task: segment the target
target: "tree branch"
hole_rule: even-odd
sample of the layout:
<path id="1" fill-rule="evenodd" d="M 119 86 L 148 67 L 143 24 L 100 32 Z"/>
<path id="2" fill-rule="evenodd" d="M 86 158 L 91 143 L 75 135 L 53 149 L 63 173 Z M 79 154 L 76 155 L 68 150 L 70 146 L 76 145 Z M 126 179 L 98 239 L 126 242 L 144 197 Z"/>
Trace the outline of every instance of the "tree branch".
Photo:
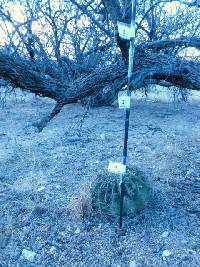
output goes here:
<path id="1" fill-rule="evenodd" d="M 120 89 L 120 86 L 126 83 L 127 67 L 125 64 L 119 62 L 102 68 L 96 69 L 89 75 L 85 77 L 81 77 L 69 83 L 62 81 L 59 76 L 54 78 L 48 76 L 42 73 L 36 72 L 31 64 L 30 66 L 30 61 L 20 59 L 5 55 L 0 52 L 0 77 L 8 81 L 13 85 L 37 94 L 55 99 L 58 103 L 65 104 L 73 103 L 83 98 L 99 92 L 108 86 L 113 87 L 113 90 Z M 143 87 L 146 80 L 150 80 L 165 81 L 179 87 L 195 90 L 200 90 L 200 78 L 199 74 L 200 64 L 199 62 L 193 62 L 175 58 L 157 53 L 153 54 L 144 53 L 140 51 L 136 51 L 134 65 L 134 70 L 132 83 L 133 89 Z"/>
<path id="2" fill-rule="evenodd" d="M 188 47 L 193 47 L 200 50 L 200 38 L 192 37 L 194 38 L 186 38 L 182 37 L 184 38 L 171 39 L 163 40 L 159 40 L 150 42 L 146 42 L 138 47 L 138 48 L 143 47 L 141 48 L 145 50 L 148 49 L 153 49 L 157 51 L 160 50 L 168 48 L 183 47 L 181 46 Z"/>
<path id="3" fill-rule="evenodd" d="M 92 17 L 94 16 L 89 13 L 91 12 L 88 12 L 87 8 L 84 7 L 86 6 L 81 5 L 74 0 L 71 0 L 72 3 L 80 9 L 83 13 L 84 14 L 86 14 L 91 21 L 103 32 L 108 36 L 110 37 L 112 36 L 111 32 L 105 29 L 96 19 L 97 18 Z"/>
<path id="4" fill-rule="evenodd" d="M 36 126 L 39 132 L 41 132 L 54 117 L 61 111 L 63 106 L 64 106 L 63 103 L 57 103 L 52 111 L 49 115 L 45 117 L 39 122 L 34 124 L 33 126 Z"/>
<path id="5" fill-rule="evenodd" d="M 76 102 L 78 100 L 88 96 L 95 92 L 97 92 L 109 84 L 111 84 L 117 79 L 123 78 L 126 73 L 126 69 L 123 63 L 119 64 L 114 64 L 101 69 L 94 70 L 91 74 L 85 77 L 82 77 L 70 83 L 67 83 L 60 78 L 60 76 L 53 78 L 48 76 L 43 73 L 36 72 L 36 66 L 33 67 L 30 63 L 30 61 L 24 60 L 21 58 L 14 58 L 11 56 L 5 55 L 0 51 L 0 77 L 8 81 L 15 87 L 19 87 L 24 90 L 26 90 L 39 95 L 51 98 L 55 100 L 60 103 L 67 104 Z"/>
<path id="6" fill-rule="evenodd" d="M 165 55 L 152 54 L 151 56 L 147 57 L 140 66 L 139 59 L 136 60 L 139 62 L 136 62 L 137 70 L 135 69 L 133 76 L 134 77 L 132 81 L 133 88 L 142 88 L 145 84 L 145 79 L 150 81 L 156 80 L 157 82 L 164 81 L 169 83 L 175 86 L 193 90 L 200 90 L 200 78 L 199 74 L 200 64 L 199 62 L 193 62 L 180 59 L 173 58 Z"/>
<path id="7" fill-rule="evenodd" d="M 162 3 L 171 3 L 176 1 L 178 0 L 158 0 L 157 2 L 152 5 L 151 6 L 146 12 L 143 16 L 138 25 L 138 27 L 140 27 L 142 23 L 151 11 L 158 5 Z M 182 4 L 184 4 L 190 7 L 194 7 L 197 6 L 197 0 L 192 1 L 194 2 L 189 2 L 182 0 L 177 1 Z"/>

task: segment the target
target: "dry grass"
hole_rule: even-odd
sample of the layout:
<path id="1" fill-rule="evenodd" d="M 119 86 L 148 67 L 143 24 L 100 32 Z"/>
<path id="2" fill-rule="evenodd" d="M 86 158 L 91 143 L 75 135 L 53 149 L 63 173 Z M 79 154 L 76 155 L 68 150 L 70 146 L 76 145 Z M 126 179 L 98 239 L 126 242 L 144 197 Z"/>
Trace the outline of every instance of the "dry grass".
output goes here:
<path id="1" fill-rule="evenodd" d="M 173 156 L 180 157 L 182 156 L 184 152 L 180 147 L 181 146 L 179 146 L 175 144 L 170 144 L 165 146 L 163 151 L 166 156 Z"/>
<path id="2" fill-rule="evenodd" d="M 71 197 L 68 207 L 75 215 L 75 216 L 84 218 L 92 214 L 92 199 L 90 190 L 91 186 L 91 184 L 84 184 L 86 185 L 81 185 L 77 193 Z"/>

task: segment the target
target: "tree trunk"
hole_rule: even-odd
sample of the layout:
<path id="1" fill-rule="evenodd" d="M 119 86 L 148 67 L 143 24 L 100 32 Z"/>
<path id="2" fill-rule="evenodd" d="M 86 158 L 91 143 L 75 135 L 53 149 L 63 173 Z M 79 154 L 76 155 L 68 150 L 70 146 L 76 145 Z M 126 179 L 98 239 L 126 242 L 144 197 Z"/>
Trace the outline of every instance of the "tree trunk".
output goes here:
<path id="1" fill-rule="evenodd" d="M 107 93 L 111 91 L 115 97 L 117 91 L 121 89 L 126 83 L 127 66 L 122 63 L 113 64 L 100 69 L 96 69 L 89 75 L 77 79 L 72 82 L 65 82 L 62 77 L 57 75 L 53 78 L 41 72 L 37 71 L 37 67 L 28 61 L 21 58 L 14 58 L 0 52 L 0 77 L 8 81 L 14 86 L 34 93 L 42 96 L 49 97 L 60 103 L 65 104 L 72 103 L 96 93 L 97 95 L 101 93 L 104 88 Z M 137 89 L 149 84 L 159 84 L 159 82 L 165 82 L 166 86 L 174 86 L 196 90 L 200 90 L 200 78 L 199 74 L 200 66 L 200 62 L 191 62 L 181 59 L 176 59 L 166 55 L 150 53 L 145 53 L 142 51 L 136 51 L 136 55 L 134 65 L 134 70 L 132 84 L 132 89 Z"/>
<path id="2" fill-rule="evenodd" d="M 36 66 L 32 65 L 29 61 L 26 61 L 20 58 L 13 58 L 4 54 L 0 52 L 0 77 L 10 82 L 13 86 L 21 88 L 22 90 L 26 90 L 42 96 L 51 98 L 62 104 L 67 104 L 75 102 L 94 93 L 101 91 L 101 89 L 111 84 L 114 86 L 115 84 L 119 85 L 118 80 L 123 85 L 123 81 L 126 74 L 126 69 L 123 64 L 116 64 L 100 69 L 94 70 L 93 73 L 85 77 L 82 77 L 70 83 L 66 83 L 61 77 L 52 78 L 44 73 L 38 72 Z"/>
<path id="3" fill-rule="evenodd" d="M 63 105 L 76 102 L 83 99 L 87 102 L 94 106 L 105 105 L 105 104 L 110 105 L 117 98 L 117 92 L 125 86 L 127 81 L 127 65 L 121 62 L 97 69 L 87 76 L 81 77 L 71 82 L 66 82 L 63 78 L 62 74 L 59 75 L 59 71 L 55 70 L 54 76 L 47 75 L 46 73 L 41 71 L 41 65 L 39 68 L 37 64 L 22 58 L 16 58 L 6 55 L 0 52 L 0 77 L 9 82 L 15 87 L 19 87 L 23 90 L 29 91 L 38 95 L 54 99 L 57 103 L 51 114 L 40 121 L 37 125 L 38 130 L 41 131 L 51 119 L 59 113 L 63 106 Z M 141 88 L 149 84 L 160 84 L 167 87 L 173 86 L 195 90 L 200 90 L 200 77 L 199 73 L 200 67 L 200 62 L 190 62 L 183 59 L 177 59 L 167 55 L 150 52 L 148 53 L 138 49 L 135 54 L 133 77 L 131 84 L 133 90 Z"/>

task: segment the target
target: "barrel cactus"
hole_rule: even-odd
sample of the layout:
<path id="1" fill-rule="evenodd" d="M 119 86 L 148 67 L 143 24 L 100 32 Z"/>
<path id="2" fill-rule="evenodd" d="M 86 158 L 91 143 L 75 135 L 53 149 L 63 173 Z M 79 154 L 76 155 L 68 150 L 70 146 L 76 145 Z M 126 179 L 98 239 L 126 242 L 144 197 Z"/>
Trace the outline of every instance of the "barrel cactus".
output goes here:
<path id="1" fill-rule="evenodd" d="M 91 190 L 92 202 L 92 206 L 94 210 L 110 215 L 119 215 L 120 205 L 120 187 L 119 182 L 120 176 L 117 174 L 109 173 L 105 173 L 99 175 L 92 185 Z M 123 177 L 124 181 L 124 202 L 123 215 L 133 214 L 140 210 L 144 208 L 146 202 L 149 200 L 151 192 L 149 184 L 145 176 L 141 171 L 134 167 L 130 168 L 127 168 L 126 173 Z"/>

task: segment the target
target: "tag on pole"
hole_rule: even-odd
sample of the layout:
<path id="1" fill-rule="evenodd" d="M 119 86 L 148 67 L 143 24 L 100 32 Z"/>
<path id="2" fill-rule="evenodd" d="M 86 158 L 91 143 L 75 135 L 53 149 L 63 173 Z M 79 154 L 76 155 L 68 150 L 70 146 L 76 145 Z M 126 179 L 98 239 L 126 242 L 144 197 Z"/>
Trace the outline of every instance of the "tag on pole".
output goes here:
<path id="1" fill-rule="evenodd" d="M 122 164 L 123 163 L 114 162 L 110 161 L 109 163 L 108 170 L 109 172 L 117 174 L 124 174 L 126 171 L 126 165 Z"/>
<path id="2" fill-rule="evenodd" d="M 131 104 L 131 98 L 128 94 L 126 91 L 126 93 L 122 92 L 119 92 L 118 95 L 118 100 L 119 108 L 122 109 L 129 109 Z"/>
<path id="3" fill-rule="evenodd" d="M 134 28 L 130 28 L 132 27 L 128 24 L 121 22 L 118 21 L 117 23 L 119 35 L 121 38 L 126 40 L 130 40 L 130 39 L 135 37 L 135 30 Z"/>
<path id="4" fill-rule="evenodd" d="M 197 7 L 200 7 L 200 0 L 197 0 L 196 3 Z"/>

